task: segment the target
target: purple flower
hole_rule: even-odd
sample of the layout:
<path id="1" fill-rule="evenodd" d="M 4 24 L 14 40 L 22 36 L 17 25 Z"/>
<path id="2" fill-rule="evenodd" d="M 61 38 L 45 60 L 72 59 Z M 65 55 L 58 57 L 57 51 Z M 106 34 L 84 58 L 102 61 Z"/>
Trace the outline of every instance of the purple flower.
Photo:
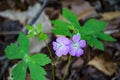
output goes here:
<path id="1" fill-rule="evenodd" d="M 86 45 L 86 41 L 84 40 L 80 40 L 80 36 L 81 35 L 77 34 L 75 35 L 74 35 L 70 44 L 69 49 L 70 47 L 69 51 L 70 55 L 79 57 L 80 56 L 84 53 L 83 49 L 81 48 L 84 48 Z"/>
<path id="2" fill-rule="evenodd" d="M 69 51 L 69 47 L 70 41 L 68 38 L 61 36 L 60 36 L 56 39 L 56 43 L 54 40 L 53 45 L 53 50 L 55 50 L 55 54 L 59 57 L 63 55 L 67 55 Z"/>

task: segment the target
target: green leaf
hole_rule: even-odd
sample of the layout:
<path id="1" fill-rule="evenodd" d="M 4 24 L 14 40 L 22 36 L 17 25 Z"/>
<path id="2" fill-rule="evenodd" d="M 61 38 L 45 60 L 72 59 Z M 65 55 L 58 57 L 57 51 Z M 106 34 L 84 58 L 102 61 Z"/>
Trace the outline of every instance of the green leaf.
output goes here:
<path id="1" fill-rule="evenodd" d="M 99 21 L 95 19 L 90 19 L 85 23 L 84 27 L 91 28 L 93 29 L 91 30 L 99 31 L 103 31 L 107 25 L 107 22 L 101 21 Z"/>
<path id="2" fill-rule="evenodd" d="M 48 57 L 44 54 L 39 53 L 37 54 L 36 54 L 32 56 L 31 57 L 32 61 L 33 59 L 35 63 L 41 66 L 43 66 L 51 62 L 50 58 Z"/>
<path id="3" fill-rule="evenodd" d="M 63 8 L 62 13 L 63 17 L 65 17 L 70 23 L 71 24 L 75 27 L 75 28 L 80 29 L 81 26 L 80 25 L 78 21 L 78 19 L 76 15 L 72 12 L 66 8 Z"/>
<path id="4" fill-rule="evenodd" d="M 101 39 L 107 41 L 116 41 L 116 39 L 115 39 L 109 35 L 104 33 L 96 33 L 96 36 Z"/>
<path id="5" fill-rule="evenodd" d="M 26 24 L 26 29 L 32 31 L 34 30 L 34 26 L 32 26 L 28 24 L 27 26 Z"/>
<path id="6" fill-rule="evenodd" d="M 105 28 L 107 25 L 107 23 L 102 21 L 98 21 L 95 19 L 89 19 L 79 31 L 81 35 L 81 38 L 87 40 L 87 41 L 90 46 L 93 46 L 101 50 L 104 50 L 104 46 L 103 45 L 97 38 L 99 38 L 103 40 L 106 40 L 113 41 L 115 40 L 111 37 L 107 35 L 102 32 Z"/>
<path id="7" fill-rule="evenodd" d="M 27 27 L 26 27 L 28 31 L 27 37 L 30 38 L 32 38 L 39 34 L 40 30 L 41 32 L 41 26 L 43 25 L 39 24 L 38 25 L 37 30 L 33 25 L 31 26 L 32 25 L 27 25 Z"/>
<path id="8" fill-rule="evenodd" d="M 38 41 L 45 40 L 49 37 L 44 33 L 42 31 L 42 24 L 38 24 L 37 28 L 36 28 L 33 26 L 26 26 L 29 28 L 27 28 L 29 33 L 28 33 L 27 37 L 30 38 L 32 38 L 37 37 Z"/>
<path id="9" fill-rule="evenodd" d="M 39 33 L 41 34 L 38 36 L 38 41 L 45 40 L 48 38 L 47 34 L 43 33 Z"/>
<path id="10" fill-rule="evenodd" d="M 5 52 L 8 59 L 18 59 L 23 58 L 26 53 L 22 50 L 15 44 L 11 43 L 10 45 L 5 48 Z"/>
<path id="11" fill-rule="evenodd" d="M 32 34 L 28 34 L 27 37 L 30 38 L 34 38 L 35 36 L 35 35 L 31 33 Z"/>
<path id="12" fill-rule="evenodd" d="M 28 25 L 27 24 L 26 28 L 28 31 L 28 33 L 32 33 L 36 30 L 34 30 L 34 26 Z"/>
<path id="13" fill-rule="evenodd" d="M 55 27 L 52 31 L 53 33 L 61 35 L 71 36 L 71 33 L 68 26 L 70 25 L 60 20 L 55 20 L 51 22 L 53 23 Z"/>
<path id="14" fill-rule="evenodd" d="M 90 37 L 90 35 L 88 40 L 87 38 L 87 42 L 91 47 L 95 47 L 101 50 L 104 50 L 104 46 L 100 41 L 93 37 Z"/>
<path id="15" fill-rule="evenodd" d="M 99 32 L 104 30 L 107 24 L 107 23 L 102 21 L 98 21 L 95 19 L 90 19 L 83 25 L 85 26 L 81 27 L 83 28 L 78 31 L 84 36 L 85 35 L 94 35 Z M 86 31 L 87 31 L 87 32 L 86 33 Z"/>
<path id="16" fill-rule="evenodd" d="M 50 58 L 49 58 L 44 54 L 36 54 L 30 57 L 31 58 L 29 62 L 28 63 L 29 68 L 31 77 L 33 80 L 46 80 L 45 77 L 46 74 L 45 70 L 40 66 L 43 66 L 51 62 Z"/>
<path id="17" fill-rule="evenodd" d="M 37 33 L 40 33 L 42 29 L 42 24 L 38 24 L 37 29 Z"/>
<path id="18" fill-rule="evenodd" d="M 29 43 L 29 39 L 22 33 L 20 33 L 18 39 L 19 46 L 15 44 L 12 43 L 11 45 L 6 47 L 5 51 L 6 55 L 9 59 L 19 59 L 24 57 L 24 55 L 28 54 Z"/>
<path id="19" fill-rule="evenodd" d="M 28 52 L 29 48 L 29 39 L 22 33 L 20 33 L 18 38 L 18 42 L 21 49 L 23 49 L 23 51 L 27 54 L 29 51 Z"/>
<path id="20" fill-rule="evenodd" d="M 12 71 L 13 80 L 27 80 L 25 79 L 26 75 L 27 64 L 23 61 L 22 61 L 18 63 Z"/>
<path id="21" fill-rule="evenodd" d="M 33 62 L 29 62 L 28 64 L 30 72 L 30 77 L 31 75 L 32 80 L 46 80 L 45 76 L 46 74 L 46 73 L 42 67 L 40 67 L 34 63 Z"/>

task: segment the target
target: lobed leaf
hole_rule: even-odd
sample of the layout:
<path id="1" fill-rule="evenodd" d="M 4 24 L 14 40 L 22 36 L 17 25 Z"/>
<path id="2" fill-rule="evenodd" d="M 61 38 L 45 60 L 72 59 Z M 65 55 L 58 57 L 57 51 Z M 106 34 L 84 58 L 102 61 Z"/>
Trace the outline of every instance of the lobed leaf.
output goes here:
<path id="1" fill-rule="evenodd" d="M 75 27 L 75 28 L 80 29 L 81 26 L 80 25 L 78 21 L 78 19 L 76 15 L 72 12 L 66 8 L 63 8 L 62 13 L 63 17 L 65 17 L 70 23 L 71 24 Z"/>
<path id="2" fill-rule="evenodd" d="M 22 33 L 20 33 L 18 38 L 18 42 L 21 49 L 27 54 L 28 54 L 29 50 L 28 52 L 29 48 L 29 39 Z"/>
<path id="3" fill-rule="evenodd" d="M 91 30 L 99 31 L 103 31 L 107 25 L 107 22 L 101 21 L 99 21 L 95 19 L 89 19 L 84 25 L 84 27 L 91 28 L 93 29 Z"/>
<path id="4" fill-rule="evenodd" d="M 48 38 L 47 34 L 43 33 L 40 33 L 37 38 L 39 40 L 37 41 L 46 40 Z"/>
<path id="5" fill-rule="evenodd" d="M 104 45 L 101 43 L 103 42 L 101 42 L 97 39 L 91 36 L 90 36 L 88 40 L 87 38 L 87 42 L 91 47 L 95 47 L 101 50 L 104 50 Z"/>
<path id="6" fill-rule="evenodd" d="M 84 25 L 82 28 L 82 29 L 79 30 L 80 33 L 85 36 L 86 35 L 95 35 L 95 34 L 104 30 L 107 24 L 107 23 L 102 21 L 98 21 L 95 19 L 89 19 Z"/>
<path id="7" fill-rule="evenodd" d="M 28 65 L 30 71 L 30 75 L 32 79 L 33 80 L 46 80 L 45 76 L 46 74 L 45 70 L 41 67 L 40 67 L 34 63 L 33 62 L 29 62 Z"/>
<path id="8" fill-rule="evenodd" d="M 18 59 L 23 58 L 26 53 L 20 48 L 16 45 L 16 44 L 12 43 L 10 45 L 5 48 L 5 53 L 8 59 Z"/>
<path id="9" fill-rule="evenodd" d="M 109 35 L 104 33 L 99 33 L 101 32 L 97 33 L 96 32 L 96 36 L 101 39 L 107 41 L 116 41 L 116 39 L 115 39 Z"/>
<path id="10" fill-rule="evenodd" d="M 36 54 L 32 56 L 31 57 L 32 61 L 33 59 L 35 63 L 41 66 L 43 66 L 51 62 L 50 58 L 48 57 L 47 56 L 47 55 L 39 53 L 37 54 Z"/>
<path id="11" fill-rule="evenodd" d="M 12 71 L 13 80 L 27 80 L 25 79 L 26 75 L 27 64 L 23 61 L 22 61 L 18 63 Z"/>
<path id="12" fill-rule="evenodd" d="M 55 27 L 52 31 L 53 33 L 62 35 L 71 36 L 71 33 L 68 27 L 70 25 L 68 24 L 67 23 L 60 20 L 55 20 L 51 22 L 53 23 Z"/>
<path id="13" fill-rule="evenodd" d="M 82 29 L 79 30 L 80 34 L 81 34 L 81 38 L 87 40 L 88 44 L 93 47 L 93 46 L 101 50 L 104 50 L 104 46 L 103 45 L 97 38 L 108 41 L 115 41 L 115 39 L 108 35 L 104 33 L 103 32 L 103 31 L 107 25 L 107 23 L 102 21 L 98 21 L 95 19 L 89 19 L 84 25 Z"/>

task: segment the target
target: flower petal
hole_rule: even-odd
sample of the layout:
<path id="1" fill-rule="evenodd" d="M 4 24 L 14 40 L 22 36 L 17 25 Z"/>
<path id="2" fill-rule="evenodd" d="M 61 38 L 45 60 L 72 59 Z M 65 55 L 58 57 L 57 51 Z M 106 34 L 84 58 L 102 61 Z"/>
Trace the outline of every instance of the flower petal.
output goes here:
<path id="1" fill-rule="evenodd" d="M 56 50 L 55 54 L 59 57 L 63 56 L 62 55 L 62 52 L 60 50 Z"/>
<path id="2" fill-rule="evenodd" d="M 80 40 L 79 44 L 81 48 L 84 48 L 86 45 L 86 41 L 84 40 Z"/>
<path id="3" fill-rule="evenodd" d="M 70 49 L 72 50 L 69 50 L 69 54 L 73 56 L 75 56 L 76 52 L 74 49 Z"/>
<path id="4" fill-rule="evenodd" d="M 70 42 L 71 41 L 67 38 L 62 36 L 59 36 L 56 40 L 56 42 L 63 43 L 61 44 L 68 45 Z"/>
<path id="5" fill-rule="evenodd" d="M 74 35 L 72 39 L 73 41 L 74 42 L 78 42 L 80 40 L 80 36 L 81 35 L 77 34 L 75 35 Z"/>
<path id="6" fill-rule="evenodd" d="M 67 55 L 69 51 L 69 47 L 68 46 L 64 46 L 62 50 L 61 50 L 63 55 Z"/>
<path id="7" fill-rule="evenodd" d="M 52 43 L 53 47 L 53 50 L 57 50 L 57 43 L 55 42 Z"/>
<path id="8" fill-rule="evenodd" d="M 82 55 L 83 55 L 84 51 L 84 50 L 80 48 L 80 49 L 76 51 L 76 56 L 79 57 Z"/>

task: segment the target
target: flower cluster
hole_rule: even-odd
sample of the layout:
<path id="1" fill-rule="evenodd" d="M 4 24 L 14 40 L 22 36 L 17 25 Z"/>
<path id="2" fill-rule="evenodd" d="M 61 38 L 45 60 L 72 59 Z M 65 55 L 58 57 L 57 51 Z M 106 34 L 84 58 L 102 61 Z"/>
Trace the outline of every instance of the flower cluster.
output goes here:
<path id="1" fill-rule="evenodd" d="M 73 56 L 77 56 L 77 57 L 81 56 L 84 52 L 83 48 L 86 46 L 86 41 L 85 40 L 81 40 L 80 37 L 80 35 L 78 34 L 74 35 L 72 38 L 72 40 L 71 40 L 68 38 L 61 36 L 60 36 L 56 39 L 57 40 L 53 42 L 53 50 L 54 50 L 56 55 L 59 57 L 63 55 L 67 55 L 68 53 Z"/>

